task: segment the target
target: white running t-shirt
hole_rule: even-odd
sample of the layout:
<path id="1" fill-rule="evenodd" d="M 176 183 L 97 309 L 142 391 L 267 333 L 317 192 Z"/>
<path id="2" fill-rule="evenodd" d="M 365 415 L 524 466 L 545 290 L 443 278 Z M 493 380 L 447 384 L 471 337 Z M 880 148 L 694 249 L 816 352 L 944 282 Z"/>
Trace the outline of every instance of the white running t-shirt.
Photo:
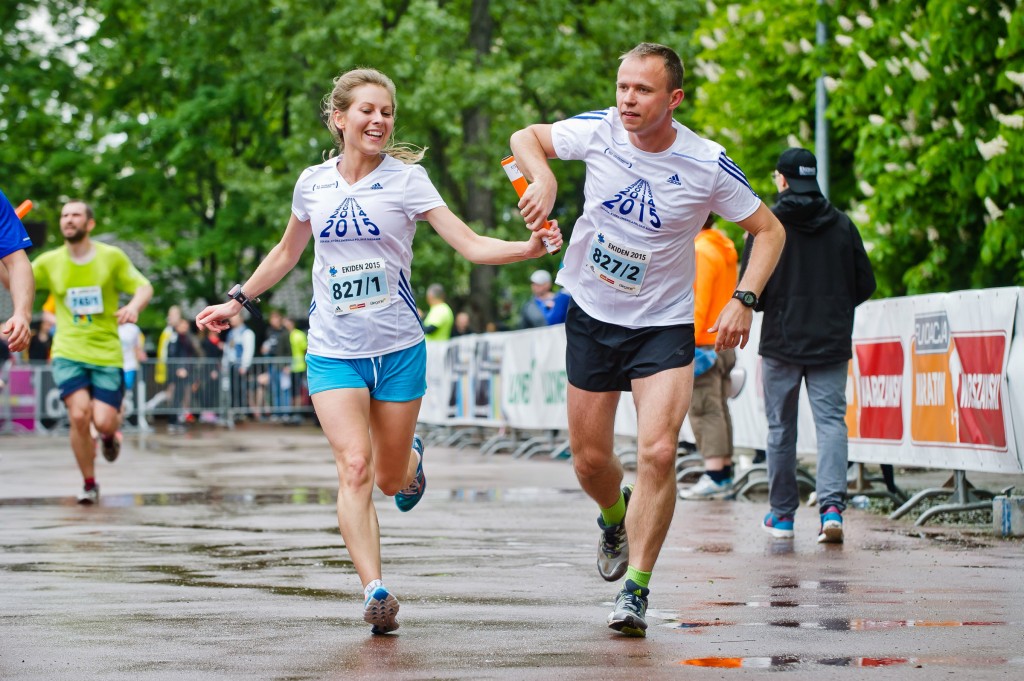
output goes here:
<path id="1" fill-rule="evenodd" d="M 673 120 L 677 140 L 666 152 L 647 153 L 632 146 L 615 107 L 589 112 L 555 123 L 551 129 L 554 149 L 560 160 L 582 160 L 587 164 L 584 211 L 576 223 L 556 282 L 570 292 L 575 302 L 592 318 L 630 328 L 693 323 L 694 239 L 711 212 L 732 223 L 751 216 L 761 203 L 737 165 L 726 154 L 722 146 L 702 138 Z"/>
<path id="2" fill-rule="evenodd" d="M 427 211 L 445 205 L 423 168 L 385 156 L 379 167 L 353 185 L 349 185 L 337 170 L 338 156 L 303 171 L 294 188 L 292 211 L 297 218 L 311 223 L 315 254 L 312 272 L 313 296 L 309 316 L 308 353 L 318 356 L 353 359 L 379 356 L 411 347 L 424 338 L 411 286 L 412 243 L 417 221 Z"/>
<path id="3" fill-rule="evenodd" d="M 123 369 L 125 372 L 137 370 L 139 365 L 137 352 L 141 338 L 141 330 L 135 323 L 126 323 L 118 326 L 118 331 L 123 357 Z"/>

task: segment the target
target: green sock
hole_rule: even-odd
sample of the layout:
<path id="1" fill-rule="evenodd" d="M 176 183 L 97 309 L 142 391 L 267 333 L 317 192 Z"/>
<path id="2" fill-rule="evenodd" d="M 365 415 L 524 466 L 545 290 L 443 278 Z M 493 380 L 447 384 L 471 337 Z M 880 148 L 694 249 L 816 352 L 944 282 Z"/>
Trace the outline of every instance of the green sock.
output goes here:
<path id="1" fill-rule="evenodd" d="M 639 586 L 645 588 L 649 588 L 649 584 L 652 573 L 643 571 L 628 565 L 627 573 L 625 578 L 632 581 Z"/>
<path id="2" fill-rule="evenodd" d="M 617 502 L 609 508 L 602 508 L 601 511 L 602 520 L 606 526 L 611 526 L 620 524 L 624 519 L 626 511 L 625 497 L 620 489 L 619 496 Z"/>

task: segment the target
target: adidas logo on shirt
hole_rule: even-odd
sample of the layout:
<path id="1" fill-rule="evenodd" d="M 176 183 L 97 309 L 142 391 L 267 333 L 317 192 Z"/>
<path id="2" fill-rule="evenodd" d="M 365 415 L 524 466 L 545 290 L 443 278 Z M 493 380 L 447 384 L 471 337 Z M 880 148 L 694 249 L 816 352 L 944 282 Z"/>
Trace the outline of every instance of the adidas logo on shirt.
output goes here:
<path id="1" fill-rule="evenodd" d="M 375 183 L 369 188 L 372 190 L 382 190 L 383 188 L 380 183 Z"/>
<path id="2" fill-rule="evenodd" d="M 677 173 L 668 178 L 667 182 L 674 185 L 681 186 L 681 183 Z"/>

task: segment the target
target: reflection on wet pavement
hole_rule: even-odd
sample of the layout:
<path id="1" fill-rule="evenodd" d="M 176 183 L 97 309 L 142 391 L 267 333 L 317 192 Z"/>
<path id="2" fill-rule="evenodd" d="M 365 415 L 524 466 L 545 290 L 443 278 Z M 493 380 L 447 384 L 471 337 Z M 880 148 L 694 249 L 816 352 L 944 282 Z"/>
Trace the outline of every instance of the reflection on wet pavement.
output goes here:
<path id="1" fill-rule="evenodd" d="M 868 631 L 916 627 L 956 627 L 979 626 L 1000 626 L 1014 623 L 1002 621 L 945 621 L 923 620 L 891 620 L 847 619 L 834 618 L 817 621 L 775 620 L 768 622 L 725 622 L 721 621 L 669 622 L 663 625 L 672 628 L 695 630 L 707 627 L 736 626 L 749 627 L 758 627 L 769 626 L 787 628 L 812 629 L 830 631 Z"/>
<path id="2" fill-rule="evenodd" d="M 815 664 L 842 667 L 884 667 L 908 665 L 918 668 L 929 666 L 993 666 L 1011 664 L 1017 666 L 1024 664 L 1023 659 L 951 657 L 828 657 L 773 656 L 771 657 L 710 657 L 681 660 L 679 664 L 688 666 L 726 668 L 791 668 L 801 665 Z"/>
<path id="3" fill-rule="evenodd" d="M 201 491 L 130 494 L 105 494 L 101 496 L 99 507 L 130 507 L 208 505 L 236 505 L 247 506 L 281 504 L 311 505 L 326 505 L 335 503 L 337 490 L 333 488 L 310 488 L 300 487 L 291 489 L 248 491 L 213 488 Z M 73 497 L 0 498 L 0 506 L 32 507 L 43 506 L 67 506 L 74 507 L 78 505 Z"/>

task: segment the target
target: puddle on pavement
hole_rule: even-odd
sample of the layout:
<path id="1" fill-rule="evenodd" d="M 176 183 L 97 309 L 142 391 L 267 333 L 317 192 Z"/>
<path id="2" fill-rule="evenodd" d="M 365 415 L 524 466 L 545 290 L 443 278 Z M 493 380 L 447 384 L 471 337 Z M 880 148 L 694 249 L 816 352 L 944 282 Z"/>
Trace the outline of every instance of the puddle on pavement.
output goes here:
<path id="1" fill-rule="evenodd" d="M 521 487 L 517 488 L 458 488 L 449 490 L 449 501 L 472 503 L 502 501 L 532 501 L 566 495 L 578 496 L 583 494 L 581 490 L 575 489 L 562 489 L 531 487 Z"/>
<path id="2" fill-rule="evenodd" d="M 819 591 L 826 593 L 847 593 L 849 589 L 847 581 L 838 580 L 800 580 L 785 576 L 775 576 L 768 585 L 772 589 L 799 589 Z"/>
<path id="3" fill-rule="evenodd" d="M 768 622 L 748 622 L 742 623 L 719 621 L 721 620 L 686 622 L 672 621 L 661 625 L 667 628 L 693 630 L 696 634 L 702 628 L 725 626 L 760 627 L 770 626 L 775 627 L 809 629 L 832 631 L 868 631 L 904 628 L 984 626 L 1004 626 L 1011 623 L 1003 621 L 969 621 L 909 620 L 876 620 L 860 618 L 847 619 L 829 618 L 818 621 L 776 620 Z"/>
<path id="4" fill-rule="evenodd" d="M 767 601 L 749 601 L 745 602 L 735 601 L 728 601 L 708 602 L 704 605 L 726 607 L 763 607 L 796 608 L 814 608 L 821 607 L 817 604 L 807 604 L 789 600 L 769 600 Z"/>
<path id="5" fill-rule="evenodd" d="M 233 505 L 237 506 L 278 505 L 335 505 L 337 491 L 333 488 L 313 488 L 301 487 L 288 489 L 239 491 L 214 488 L 198 491 L 184 492 L 102 495 L 99 505 L 103 507 L 136 507 L 206 505 Z M 73 496 L 61 497 L 15 498 L 0 499 L 0 507 L 78 506 Z"/>
<path id="6" fill-rule="evenodd" d="M 1010 660 L 1002 658 L 934 657 L 820 657 L 816 658 L 795 656 L 774 656 L 772 657 L 715 657 L 686 659 L 679 661 L 679 665 L 703 667 L 726 668 L 770 668 L 778 670 L 813 664 L 842 667 L 876 667 L 909 666 L 916 668 L 931 666 L 997 666 L 1009 664 L 1020 664 L 1021 660 Z"/>

